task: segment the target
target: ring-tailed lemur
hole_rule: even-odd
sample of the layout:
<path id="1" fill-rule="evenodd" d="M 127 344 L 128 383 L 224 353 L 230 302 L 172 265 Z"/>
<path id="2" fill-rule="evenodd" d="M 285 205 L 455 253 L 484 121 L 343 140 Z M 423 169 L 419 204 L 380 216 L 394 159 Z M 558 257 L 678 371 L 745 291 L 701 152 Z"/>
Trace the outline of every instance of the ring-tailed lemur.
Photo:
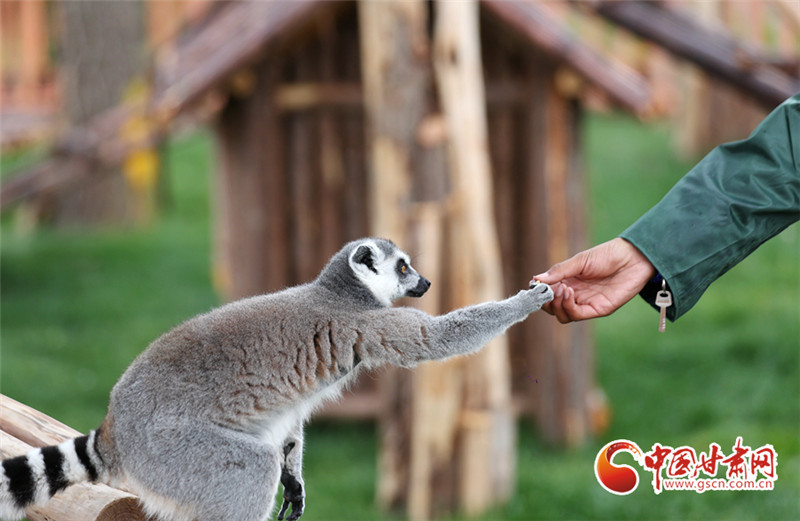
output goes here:
<path id="1" fill-rule="evenodd" d="M 272 510 L 279 483 L 284 485 L 284 500 L 277 518 L 299 519 L 303 511 L 305 498 L 301 470 L 304 420 L 323 400 L 335 397 L 360 369 L 387 364 L 410 367 L 420 362 L 473 352 L 552 299 L 552 290 L 542 283 L 503 301 L 479 304 L 436 317 L 408 307 L 391 308 L 391 301 L 404 296 L 422 296 L 431 284 L 411 267 L 409 257 L 388 240 L 364 239 L 348 244 L 332 258 L 314 282 L 273 293 L 234 302 L 187 321 L 154 341 L 129 367 L 112 390 L 107 415 L 99 428 L 88 435 L 4 461 L 0 470 L 0 518 L 22 518 L 26 505 L 43 503 L 56 492 L 76 482 L 90 480 L 125 486 L 139 495 L 146 511 L 161 521 L 265 520 Z"/>

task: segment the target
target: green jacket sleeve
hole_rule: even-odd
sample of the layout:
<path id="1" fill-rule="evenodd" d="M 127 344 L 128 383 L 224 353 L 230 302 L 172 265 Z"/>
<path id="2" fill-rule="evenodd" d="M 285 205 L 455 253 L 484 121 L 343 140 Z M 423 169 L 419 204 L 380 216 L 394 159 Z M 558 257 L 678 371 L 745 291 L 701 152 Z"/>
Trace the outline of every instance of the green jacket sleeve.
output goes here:
<path id="1" fill-rule="evenodd" d="M 662 200 L 620 235 L 639 249 L 651 262 L 668 283 L 673 295 L 673 305 L 667 311 L 667 316 L 673 321 L 689 310 L 698 300 L 710 284 L 766 241 L 800 218 L 800 93 L 781 104 L 759 125 L 747 139 L 722 145 L 713 150 L 670 190 Z M 654 280 L 640 294 L 652 304 L 657 289 Z"/>

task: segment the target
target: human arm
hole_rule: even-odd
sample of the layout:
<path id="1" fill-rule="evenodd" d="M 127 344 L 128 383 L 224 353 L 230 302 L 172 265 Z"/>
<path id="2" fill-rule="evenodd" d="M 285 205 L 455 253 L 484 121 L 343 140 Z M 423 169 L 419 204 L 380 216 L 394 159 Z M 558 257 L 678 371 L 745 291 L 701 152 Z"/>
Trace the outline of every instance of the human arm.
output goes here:
<path id="1" fill-rule="evenodd" d="M 763 243 L 800 218 L 800 95 L 796 95 L 777 108 L 744 140 L 719 146 L 710 153 L 670 190 L 663 199 L 617 238 L 596 248 L 622 245 L 622 238 L 646 259 L 667 282 L 673 295 L 674 304 L 667 309 L 667 317 L 673 321 L 691 308 L 711 283 Z M 563 322 L 604 316 L 613 312 L 635 295 L 628 287 L 626 292 L 618 292 L 619 285 L 608 285 L 625 263 L 625 255 L 600 255 L 592 248 L 563 263 L 573 271 L 579 264 L 584 273 L 579 284 L 565 276 L 550 276 L 553 269 L 535 278 L 551 284 L 562 282 L 554 287 L 555 299 L 545 310 L 556 315 Z M 632 278 L 631 286 L 640 285 L 641 294 L 652 306 L 660 282 L 653 279 Z M 599 303 L 594 307 L 584 306 L 589 301 Z"/>

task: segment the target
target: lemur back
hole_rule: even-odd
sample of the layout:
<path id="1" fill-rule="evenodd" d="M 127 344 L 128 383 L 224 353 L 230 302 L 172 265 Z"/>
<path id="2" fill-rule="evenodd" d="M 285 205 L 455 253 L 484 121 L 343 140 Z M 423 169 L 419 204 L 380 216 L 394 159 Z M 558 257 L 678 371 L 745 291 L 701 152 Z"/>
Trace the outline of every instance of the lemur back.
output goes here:
<path id="1" fill-rule="evenodd" d="M 388 240 L 364 239 L 347 244 L 332 258 L 315 281 L 274 293 L 240 300 L 191 319 L 158 338 L 130 365 L 112 390 L 107 415 L 100 427 L 88 436 L 5 461 L 0 472 L 0 518 L 22 518 L 26 505 L 42 503 L 65 486 L 87 480 L 125 486 L 138 494 L 148 514 L 163 521 L 265 520 L 270 516 L 279 482 L 284 488 L 284 500 L 277 519 L 299 519 L 306 503 L 302 474 L 303 425 L 313 410 L 327 399 L 334 399 L 361 369 L 388 364 L 411 367 L 424 360 L 438 360 L 475 351 L 553 298 L 550 288 L 542 284 L 502 301 L 479 304 L 434 317 L 412 308 L 390 306 L 398 297 L 423 295 L 431 284 L 411 267 L 409 257 Z"/>

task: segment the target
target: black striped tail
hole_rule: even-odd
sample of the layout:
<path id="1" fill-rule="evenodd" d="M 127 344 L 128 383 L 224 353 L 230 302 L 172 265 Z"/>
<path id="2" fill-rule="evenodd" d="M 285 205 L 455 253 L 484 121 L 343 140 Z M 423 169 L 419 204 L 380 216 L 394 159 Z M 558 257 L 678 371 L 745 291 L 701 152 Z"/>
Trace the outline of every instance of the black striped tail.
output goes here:
<path id="1" fill-rule="evenodd" d="M 97 431 L 92 431 L 89 435 L 69 440 L 59 445 L 35 449 L 24 455 L 4 460 L 0 466 L 0 519 L 8 520 L 24 518 L 26 507 L 35 504 L 43 504 L 59 491 L 73 484 L 85 481 L 97 481 L 101 476 L 104 466 L 95 444 Z"/>

